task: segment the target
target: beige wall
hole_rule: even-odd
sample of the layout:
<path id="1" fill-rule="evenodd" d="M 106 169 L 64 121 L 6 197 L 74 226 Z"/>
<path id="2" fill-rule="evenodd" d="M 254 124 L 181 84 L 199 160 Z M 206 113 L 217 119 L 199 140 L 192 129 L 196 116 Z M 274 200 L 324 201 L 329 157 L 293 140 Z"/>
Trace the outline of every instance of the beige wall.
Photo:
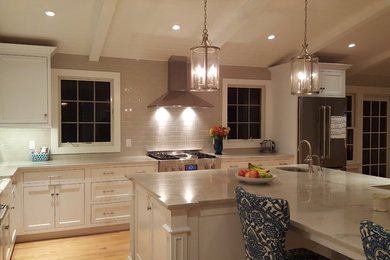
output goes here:
<path id="1" fill-rule="evenodd" d="M 220 125 L 222 120 L 222 95 L 221 91 L 213 93 L 197 93 L 198 96 L 215 105 L 212 109 L 194 109 L 194 120 L 183 119 L 182 114 L 185 109 L 167 109 L 168 117 L 164 122 L 156 120 L 156 109 L 147 108 L 147 105 L 167 91 L 167 62 L 159 61 L 149 61 L 112 58 L 101 58 L 99 62 L 89 62 L 87 56 L 56 54 L 52 59 L 52 68 L 90 70 L 120 72 L 121 76 L 121 140 L 122 146 L 120 155 L 145 155 L 146 150 L 155 149 L 200 148 L 212 151 L 212 141 L 208 136 L 208 129 L 214 125 Z M 25 160 L 29 158 L 28 149 L 28 140 L 37 140 L 37 147 L 50 145 L 50 129 L 0 129 L 0 159 L 4 161 L 13 160 Z M 270 80 L 270 72 L 265 68 L 227 66 L 221 66 L 221 85 L 223 78 L 250 79 Z M 126 139 L 132 139 L 132 147 L 129 148 L 125 146 Z M 12 135 L 12 141 L 7 137 Z"/>

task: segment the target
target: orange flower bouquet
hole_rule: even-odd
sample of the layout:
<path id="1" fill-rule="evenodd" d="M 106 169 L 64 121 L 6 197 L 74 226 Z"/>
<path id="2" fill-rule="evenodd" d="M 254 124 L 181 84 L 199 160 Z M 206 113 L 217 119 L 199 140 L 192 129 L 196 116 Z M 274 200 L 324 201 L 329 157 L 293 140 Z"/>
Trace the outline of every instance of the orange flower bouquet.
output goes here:
<path id="1" fill-rule="evenodd" d="M 230 129 L 229 127 L 225 127 L 219 126 L 220 127 L 215 126 L 211 128 L 210 127 L 209 133 L 210 137 L 211 137 L 216 140 L 221 140 L 226 137 L 227 137 L 230 131 Z"/>

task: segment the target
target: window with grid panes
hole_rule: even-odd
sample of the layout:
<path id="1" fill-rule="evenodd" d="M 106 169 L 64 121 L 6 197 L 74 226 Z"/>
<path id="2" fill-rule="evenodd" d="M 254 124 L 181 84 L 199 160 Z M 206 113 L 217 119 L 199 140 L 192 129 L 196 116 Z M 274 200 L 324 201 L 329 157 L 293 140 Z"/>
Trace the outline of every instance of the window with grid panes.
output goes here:
<path id="1" fill-rule="evenodd" d="M 61 135 L 60 139 L 62 143 L 86 143 L 111 142 L 111 82 L 103 81 L 69 80 L 63 78 L 60 83 L 61 113 L 60 119 L 61 123 Z"/>
<path id="2" fill-rule="evenodd" d="M 347 119 L 347 141 L 346 139 L 347 145 L 347 160 L 352 161 L 354 158 L 353 150 L 354 146 L 353 142 L 354 136 L 354 129 L 353 114 L 354 96 L 352 95 L 346 95 L 347 101 L 347 109 L 346 113 Z"/>
<path id="3" fill-rule="evenodd" d="M 388 101 L 364 100 L 363 105 L 363 140 L 362 168 L 363 174 L 366 174 L 375 176 L 386 177 L 387 175 L 387 121 Z"/>
<path id="4" fill-rule="evenodd" d="M 227 124 L 231 129 L 228 139 L 260 139 L 262 135 L 261 130 L 261 112 L 262 88 L 250 88 L 232 87 L 228 87 L 227 96 Z"/>

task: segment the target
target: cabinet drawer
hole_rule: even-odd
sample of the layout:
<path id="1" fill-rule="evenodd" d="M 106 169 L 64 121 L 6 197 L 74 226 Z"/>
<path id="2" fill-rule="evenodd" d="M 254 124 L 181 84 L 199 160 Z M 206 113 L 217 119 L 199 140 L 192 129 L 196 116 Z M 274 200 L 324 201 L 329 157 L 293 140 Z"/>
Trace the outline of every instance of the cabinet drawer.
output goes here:
<path id="1" fill-rule="evenodd" d="M 248 167 L 248 162 L 239 161 L 237 162 L 223 162 L 221 163 L 221 167 L 222 169 L 233 168 L 244 168 Z"/>
<path id="2" fill-rule="evenodd" d="M 92 169 L 91 172 L 92 180 L 107 179 L 120 179 L 127 180 L 125 176 L 125 174 L 134 173 L 151 173 L 156 171 L 156 169 L 154 166 L 150 165 L 151 166 L 138 166 L 120 167 L 116 167 L 100 168 Z"/>
<path id="3" fill-rule="evenodd" d="M 91 206 L 91 211 L 92 209 L 91 216 L 91 222 L 94 223 L 105 223 L 112 222 L 129 221 L 130 217 L 130 202 L 123 202 L 125 203 L 120 203 L 100 204 L 96 204 Z"/>
<path id="4" fill-rule="evenodd" d="M 114 181 L 112 182 L 102 182 L 92 183 L 92 191 L 91 189 L 92 195 L 91 195 L 93 203 L 94 202 L 105 201 L 116 200 L 120 200 L 129 199 L 130 197 L 131 190 L 132 186 L 132 182 L 130 181 Z"/>
<path id="5" fill-rule="evenodd" d="M 24 172 L 23 175 L 23 179 L 25 184 L 43 183 L 54 184 L 68 183 L 71 182 L 83 181 L 85 177 L 84 170 L 85 169 L 75 169 L 75 170 L 53 171 L 28 172 Z"/>

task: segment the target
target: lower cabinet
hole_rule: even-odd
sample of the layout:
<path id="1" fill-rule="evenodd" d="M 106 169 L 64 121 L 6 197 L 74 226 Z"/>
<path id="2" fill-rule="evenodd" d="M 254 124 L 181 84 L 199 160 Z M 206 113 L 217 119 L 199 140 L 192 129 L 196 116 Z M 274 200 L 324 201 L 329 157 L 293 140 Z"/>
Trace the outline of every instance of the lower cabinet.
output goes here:
<path id="1" fill-rule="evenodd" d="M 272 166 L 278 166 L 283 165 L 294 164 L 294 156 L 292 155 L 270 155 L 268 156 L 264 156 L 235 158 L 222 158 L 221 167 L 222 169 L 235 168 L 244 168 L 248 167 L 248 163 L 251 163 L 255 165 L 263 167 Z"/>
<path id="2" fill-rule="evenodd" d="M 23 216 L 24 230 L 37 230 L 84 225 L 84 183 L 78 184 L 64 184 L 24 187 L 23 206 Z"/>
<path id="3" fill-rule="evenodd" d="M 153 260 L 168 259 L 168 255 L 169 243 L 167 230 L 164 229 L 164 224 L 166 224 L 166 209 L 160 204 L 143 189 L 136 189 L 136 219 L 135 242 L 136 240 L 135 251 L 138 259 L 149 259 Z M 165 241 L 165 243 L 161 242 Z"/>

